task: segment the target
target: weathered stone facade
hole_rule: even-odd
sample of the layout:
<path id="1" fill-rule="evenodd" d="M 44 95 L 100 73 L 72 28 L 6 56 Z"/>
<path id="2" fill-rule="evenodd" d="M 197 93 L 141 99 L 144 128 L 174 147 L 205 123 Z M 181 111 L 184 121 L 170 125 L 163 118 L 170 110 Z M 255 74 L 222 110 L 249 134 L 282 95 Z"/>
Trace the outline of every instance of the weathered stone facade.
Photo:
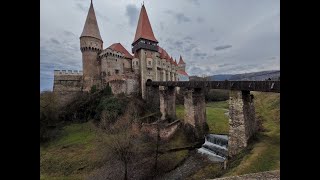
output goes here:
<path id="1" fill-rule="evenodd" d="M 185 114 L 184 119 L 186 128 L 187 127 L 192 127 L 194 135 L 196 139 L 204 139 L 204 135 L 207 133 L 208 129 L 207 130 L 206 113 L 206 109 L 205 98 L 204 94 L 203 89 L 197 88 L 193 89 L 185 90 L 184 95 L 184 102 Z"/>
<path id="2" fill-rule="evenodd" d="M 162 123 L 156 122 L 151 124 L 145 123 L 142 124 L 141 127 L 140 131 L 147 134 L 153 138 L 156 139 L 158 135 L 158 127 L 159 129 L 159 135 L 161 140 L 168 140 L 173 136 L 176 131 L 180 126 L 181 123 L 180 120 L 177 120 L 171 123 Z"/>
<path id="3" fill-rule="evenodd" d="M 61 70 L 55 70 L 54 73 L 54 77 L 53 91 L 57 96 L 59 98 L 59 102 L 62 106 L 63 105 L 71 101 L 75 97 L 82 91 L 82 71 Z"/>
<path id="4" fill-rule="evenodd" d="M 176 119 L 176 103 L 175 105 L 176 98 L 176 94 L 175 87 L 165 87 L 161 86 L 159 91 L 160 97 L 160 110 L 162 115 L 161 118 L 162 120 L 169 119 Z"/>
<path id="5" fill-rule="evenodd" d="M 240 151 L 247 146 L 248 141 L 257 130 L 255 116 L 255 110 L 254 106 L 253 95 L 250 95 L 250 91 L 230 91 L 229 112 L 230 119 L 229 120 L 229 143 L 228 141 L 229 147 L 229 156 L 232 156 L 236 154 Z"/>

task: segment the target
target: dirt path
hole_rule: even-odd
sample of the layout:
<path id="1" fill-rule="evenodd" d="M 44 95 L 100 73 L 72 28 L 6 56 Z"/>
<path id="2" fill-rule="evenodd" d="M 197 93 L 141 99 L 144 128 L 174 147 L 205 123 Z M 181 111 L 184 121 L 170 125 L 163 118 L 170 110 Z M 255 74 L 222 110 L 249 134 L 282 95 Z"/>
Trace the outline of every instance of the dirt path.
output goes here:
<path id="1" fill-rule="evenodd" d="M 205 157 L 195 153 L 186 159 L 184 163 L 175 169 L 165 174 L 160 177 L 156 178 L 158 180 L 174 180 L 185 179 L 193 174 L 198 171 L 205 166 L 211 163 L 213 163 Z"/>

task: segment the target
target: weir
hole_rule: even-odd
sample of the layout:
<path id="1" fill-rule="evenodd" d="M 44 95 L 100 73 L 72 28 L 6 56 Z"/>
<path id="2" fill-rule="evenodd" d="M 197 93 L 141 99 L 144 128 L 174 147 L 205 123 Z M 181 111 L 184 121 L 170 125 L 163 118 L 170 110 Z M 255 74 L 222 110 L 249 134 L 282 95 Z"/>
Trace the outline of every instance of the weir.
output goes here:
<path id="1" fill-rule="evenodd" d="M 205 142 L 200 149 L 196 150 L 200 153 L 208 156 L 209 159 L 215 162 L 224 162 L 226 159 L 228 155 L 228 136 L 226 135 L 209 134 L 205 136 Z"/>

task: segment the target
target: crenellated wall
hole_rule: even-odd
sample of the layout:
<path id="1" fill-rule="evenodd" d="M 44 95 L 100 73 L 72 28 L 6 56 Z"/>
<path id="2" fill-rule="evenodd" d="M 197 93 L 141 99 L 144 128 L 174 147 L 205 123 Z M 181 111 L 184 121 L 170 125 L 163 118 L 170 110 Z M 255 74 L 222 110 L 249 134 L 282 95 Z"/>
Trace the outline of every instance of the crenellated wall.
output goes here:
<path id="1" fill-rule="evenodd" d="M 73 100 L 78 94 L 82 92 L 82 83 L 83 85 L 82 78 L 82 71 L 72 70 L 54 70 L 54 78 L 53 91 L 57 96 L 59 99 L 60 104 L 63 105 Z"/>

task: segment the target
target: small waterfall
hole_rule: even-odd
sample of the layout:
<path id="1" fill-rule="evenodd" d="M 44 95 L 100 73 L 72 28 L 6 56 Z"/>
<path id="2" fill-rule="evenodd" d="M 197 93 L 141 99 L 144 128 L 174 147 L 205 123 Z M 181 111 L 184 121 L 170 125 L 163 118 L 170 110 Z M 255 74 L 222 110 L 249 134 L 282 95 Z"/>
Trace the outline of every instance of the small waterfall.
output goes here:
<path id="1" fill-rule="evenodd" d="M 224 162 L 226 158 L 228 155 L 228 136 L 226 135 L 209 134 L 205 136 L 205 142 L 199 150 L 198 148 L 198 151 L 199 153 L 208 155 L 209 159 L 216 162 Z"/>

